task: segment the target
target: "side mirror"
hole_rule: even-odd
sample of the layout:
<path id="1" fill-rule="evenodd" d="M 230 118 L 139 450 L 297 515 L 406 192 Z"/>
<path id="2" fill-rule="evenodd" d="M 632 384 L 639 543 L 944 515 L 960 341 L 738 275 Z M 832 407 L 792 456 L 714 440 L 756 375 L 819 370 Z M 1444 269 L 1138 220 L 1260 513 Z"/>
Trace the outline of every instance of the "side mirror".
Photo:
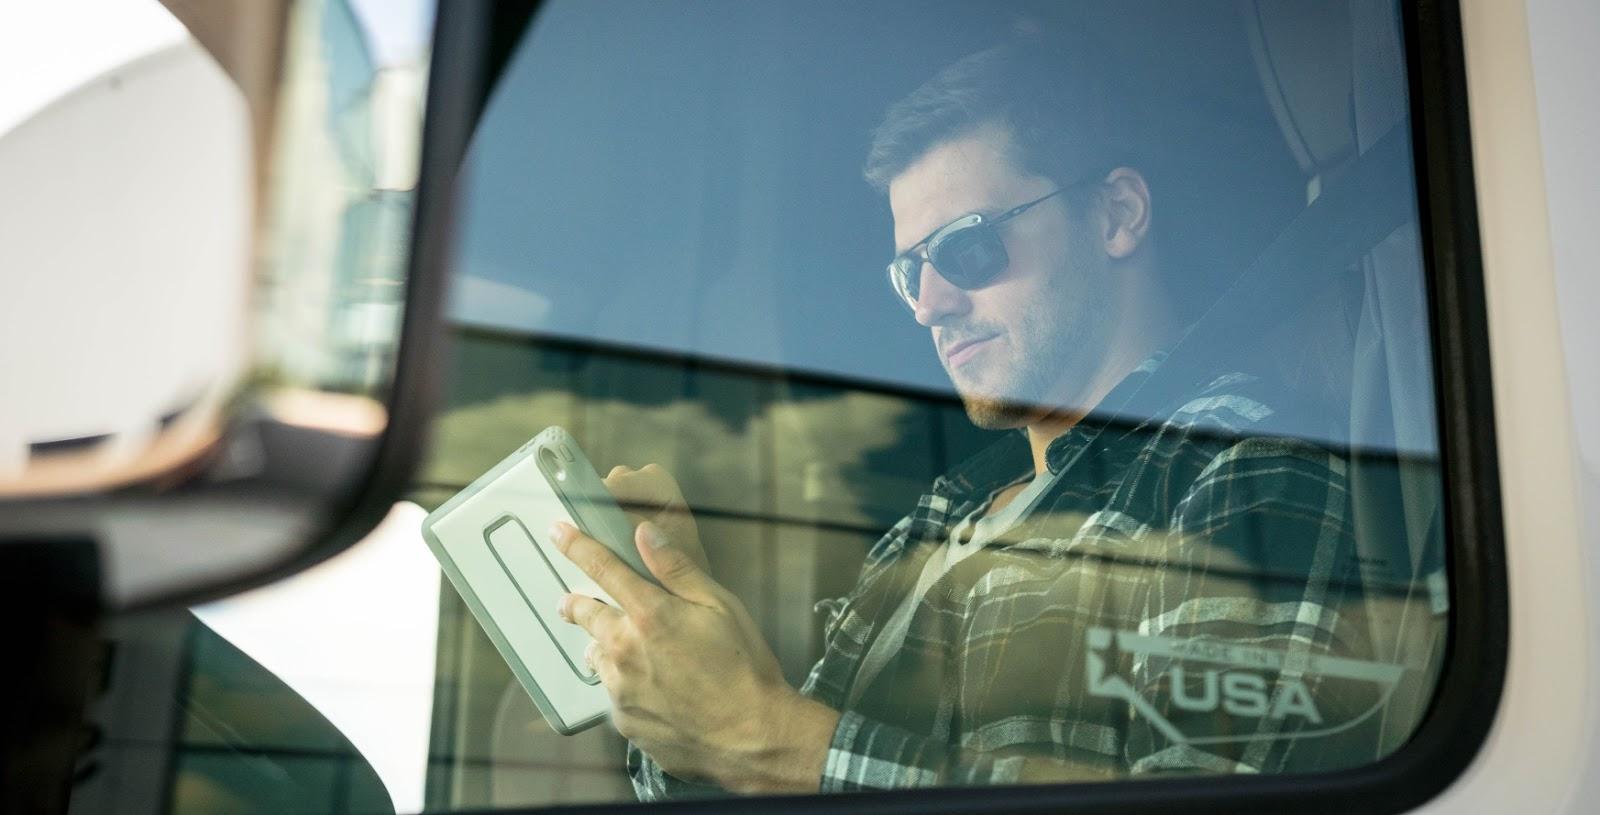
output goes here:
<path id="1" fill-rule="evenodd" d="M 341 550 L 372 529 L 405 488 L 421 452 L 436 389 L 449 189 L 472 124 L 461 105 L 481 95 L 473 65 L 427 71 L 430 39 L 477 27 L 480 3 L 443 4 L 433 28 L 433 0 L 417 0 L 413 54 L 380 64 L 364 20 L 346 2 L 163 2 L 172 12 L 169 37 L 136 58 L 79 84 L 17 122 L 0 123 L 0 247 L 10 291 L 0 302 L 0 382 L 0 548 L 64 543 L 94 554 L 71 562 L 99 564 L 76 578 L 105 610 L 200 601 L 294 572 Z M 78 27 L 48 33 L 70 38 Z"/>

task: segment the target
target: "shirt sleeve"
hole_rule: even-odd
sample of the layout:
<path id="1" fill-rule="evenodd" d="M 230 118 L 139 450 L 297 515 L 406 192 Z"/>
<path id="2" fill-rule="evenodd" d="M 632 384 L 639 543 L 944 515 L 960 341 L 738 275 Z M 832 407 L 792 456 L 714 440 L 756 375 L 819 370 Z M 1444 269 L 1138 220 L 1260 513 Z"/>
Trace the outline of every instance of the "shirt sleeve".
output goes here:
<path id="1" fill-rule="evenodd" d="M 682 779 L 665 772 L 647 753 L 630 743 L 627 749 L 626 765 L 637 799 L 643 802 L 656 802 L 670 800 L 685 800 L 729 797 L 730 793 L 718 786 L 694 782 Z"/>
<path id="2" fill-rule="evenodd" d="M 1016 783 L 1026 762 L 1022 757 L 1006 757 L 950 748 L 925 737 L 865 717 L 855 711 L 844 712 L 829 747 L 817 790 L 824 793 L 937 786 Z M 729 797 L 730 793 L 717 786 L 687 781 L 665 772 L 652 758 L 635 746 L 628 745 L 628 771 L 638 800 L 646 802 Z"/>
<path id="3" fill-rule="evenodd" d="M 852 710 L 843 713 L 824 764 L 819 790 L 826 793 L 945 786 L 1062 783 L 1111 780 L 1118 774 L 1099 763 L 1077 762 L 1035 751 L 983 751 L 961 748 L 872 719 Z"/>
<path id="4" fill-rule="evenodd" d="M 954 785 L 998 784 L 1016 781 L 1021 761 L 956 749 L 893 726 L 869 719 L 854 711 L 846 711 L 842 715 L 825 759 L 820 784 L 821 792 L 840 792 Z"/>

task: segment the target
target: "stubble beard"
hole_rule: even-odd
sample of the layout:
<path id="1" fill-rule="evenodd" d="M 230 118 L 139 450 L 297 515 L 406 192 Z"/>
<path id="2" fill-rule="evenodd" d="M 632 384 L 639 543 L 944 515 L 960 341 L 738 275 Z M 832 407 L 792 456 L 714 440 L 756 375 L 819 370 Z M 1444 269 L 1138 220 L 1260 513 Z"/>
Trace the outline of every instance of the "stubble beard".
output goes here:
<path id="1" fill-rule="evenodd" d="M 1041 412 L 1038 407 L 1006 400 L 972 394 L 962 394 L 963 405 L 969 419 L 975 426 L 985 430 L 998 430 L 1018 428 L 1027 424 L 1029 420 Z"/>
<path id="2" fill-rule="evenodd" d="M 979 428 L 989 430 L 1009 429 L 1024 425 L 1030 415 L 1037 411 L 1016 398 L 1025 392 L 1017 389 L 1020 377 L 1013 366 L 1028 364 L 1025 358 L 1013 362 L 1010 370 L 989 369 L 984 371 L 989 382 L 965 382 L 945 361 L 941 360 L 970 421 Z M 959 334 L 966 336 L 982 336 L 1002 333 L 1000 326 L 968 325 L 959 329 Z"/>
<path id="3" fill-rule="evenodd" d="M 1094 406 L 1071 404 L 1071 391 L 1086 384 L 1110 349 L 1102 347 L 1109 331 L 1094 322 L 1109 313 L 1110 299 L 1104 290 L 1092 289 L 1082 292 L 1074 306 L 1047 310 L 1013 327 L 1007 338 L 1014 343 L 1011 352 L 1016 355 L 1003 370 L 991 370 L 990 382 L 965 384 L 948 370 L 970 421 L 980 429 L 995 430 L 1021 428 L 1062 410 L 1083 411 Z"/>
<path id="4" fill-rule="evenodd" d="M 947 371 L 970 421 L 980 429 L 999 430 L 1023 427 L 1058 409 L 1052 402 L 1062 384 L 1062 377 L 1071 365 L 1068 349 L 1079 347 L 1081 326 L 1071 323 L 1065 326 L 1049 325 L 1050 318 L 1068 315 L 1042 315 L 1046 320 L 1027 322 L 1012 326 L 1006 338 L 1009 351 L 1015 356 L 984 371 L 986 381 L 965 382 L 952 371 Z"/>
<path id="5" fill-rule="evenodd" d="M 969 390 L 957 389 L 969 420 L 980 429 L 995 430 L 1013 429 L 1026 426 L 1051 412 L 1052 408 L 1045 403 L 1045 387 L 1038 381 L 1039 377 L 1027 375 L 1034 372 L 1025 372 L 1015 378 L 1022 380 L 1003 388 L 1002 392 L 1029 395 L 1029 399 L 1000 396 Z"/>

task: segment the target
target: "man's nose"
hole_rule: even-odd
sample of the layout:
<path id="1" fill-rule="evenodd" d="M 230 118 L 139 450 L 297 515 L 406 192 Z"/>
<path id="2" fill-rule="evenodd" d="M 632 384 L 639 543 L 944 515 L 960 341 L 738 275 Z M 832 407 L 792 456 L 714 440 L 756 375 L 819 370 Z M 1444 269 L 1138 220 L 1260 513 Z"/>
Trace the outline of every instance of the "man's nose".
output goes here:
<path id="1" fill-rule="evenodd" d="M 923 326 L 930 327 L 946 322 L 949 318 L 965 314 L 970 308 L 970 301 L 967 292 L 953 285 L 935 270 L 932 264 L 925 261 L 920 268 L 920 285 L 914 315 L 917 322 Z"/>

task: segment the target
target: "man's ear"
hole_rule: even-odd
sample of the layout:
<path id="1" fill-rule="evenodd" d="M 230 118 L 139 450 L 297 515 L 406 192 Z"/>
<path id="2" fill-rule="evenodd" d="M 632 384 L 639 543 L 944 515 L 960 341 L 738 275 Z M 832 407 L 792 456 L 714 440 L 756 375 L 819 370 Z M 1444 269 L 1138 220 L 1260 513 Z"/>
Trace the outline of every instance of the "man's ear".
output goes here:
<path id="1" fill-rule="evenodd" d="M 1125 259 L 1133 255 L 1148 238 L 1151 216 L 1151 198 L 1145 179 L 1138 171 L 1127 167 L 1118 167 L 1107 174 L 1101 186 L 1103 225 L 1104 229 L 1102 237 L 1106 253 L 1110 258 Z"/>

